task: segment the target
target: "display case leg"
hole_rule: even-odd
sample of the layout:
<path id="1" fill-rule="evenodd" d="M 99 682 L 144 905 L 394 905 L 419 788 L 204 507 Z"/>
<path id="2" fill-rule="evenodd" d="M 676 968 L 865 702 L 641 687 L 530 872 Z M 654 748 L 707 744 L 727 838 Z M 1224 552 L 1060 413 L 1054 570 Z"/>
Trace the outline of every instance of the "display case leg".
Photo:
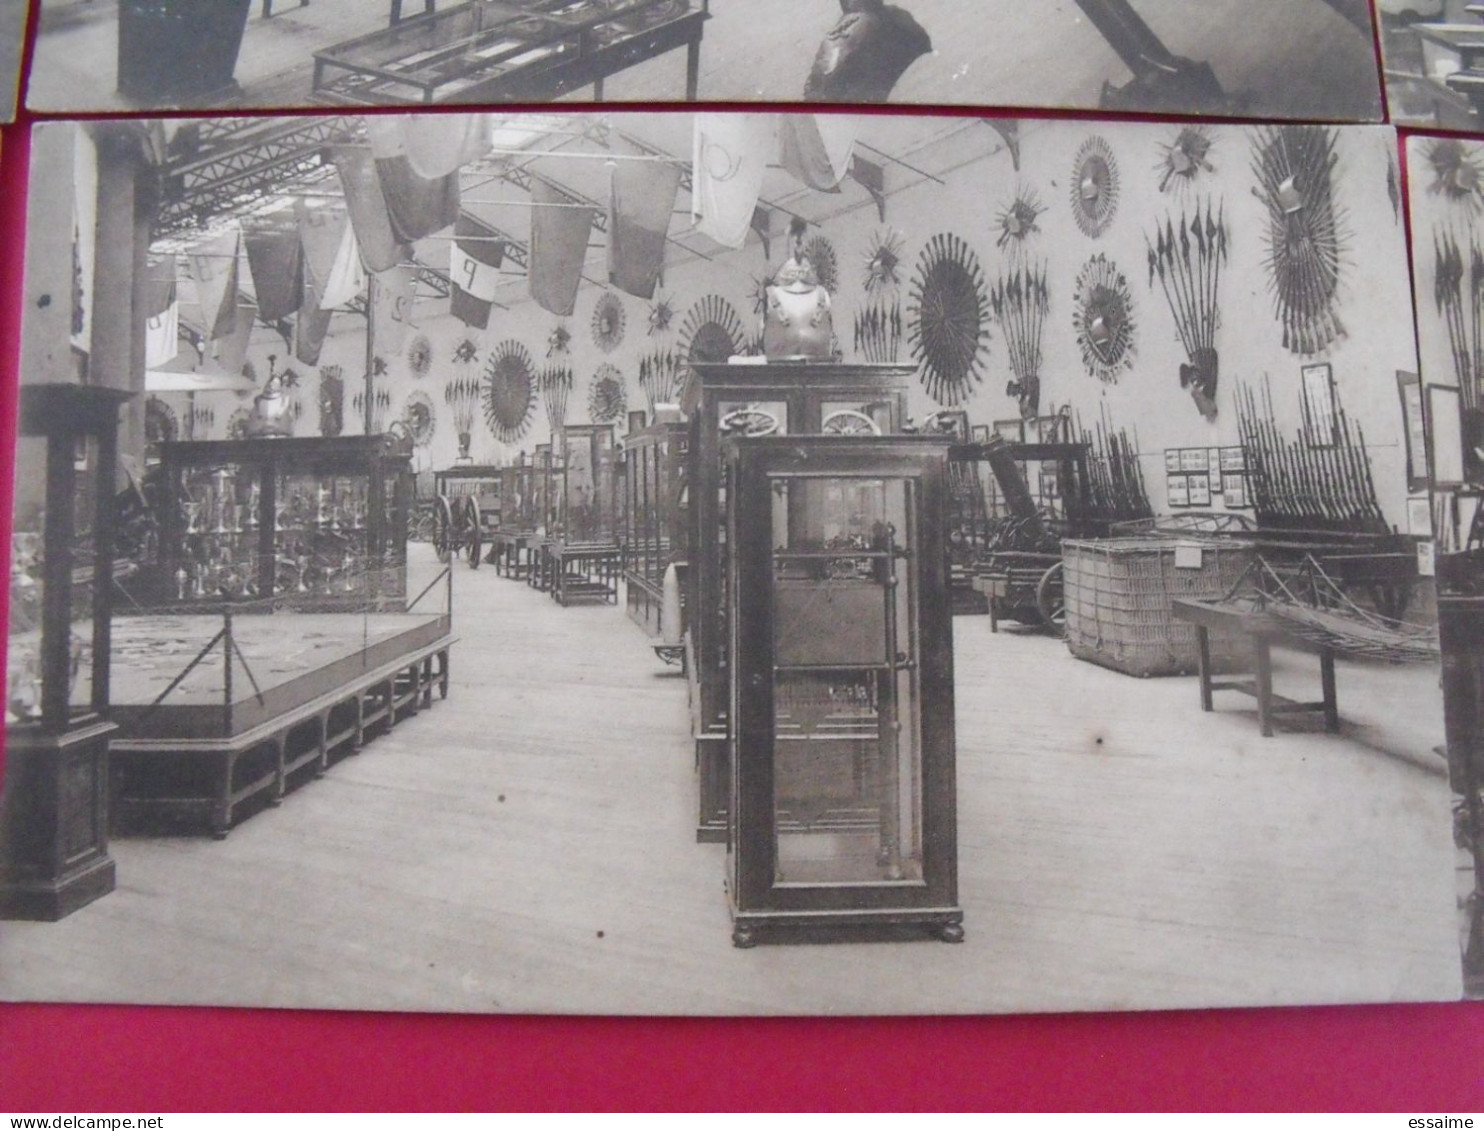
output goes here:
<path id="1" fill-rule="evenodd" d="M 734 927 L 733 936 L 734 947 L 741 949 L 747 949 L 754 948 L 758 941 L 754 930 L 751 926 L 739 925 Z"/>
<path id="2" fill-rule="evenodd" d="M 962 923 L 941 923 L 935 930 L 936 936 L 943 942 L 951 944 L 962 944 L 965 940 L 965 931 Z"/>

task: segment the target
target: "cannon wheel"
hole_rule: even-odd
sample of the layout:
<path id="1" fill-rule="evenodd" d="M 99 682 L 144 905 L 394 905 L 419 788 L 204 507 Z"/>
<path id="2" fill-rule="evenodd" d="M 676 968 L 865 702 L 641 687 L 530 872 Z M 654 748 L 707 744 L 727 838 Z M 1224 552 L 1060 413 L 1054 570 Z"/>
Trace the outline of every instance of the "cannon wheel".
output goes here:
<path id="1" fill-rule="evenodd" d="M 1060 634 L 1065 631 L 1065 603 L 1063 587 L 1063 563 L 1059 562 L 1053 565 L 1041 576 L 1036 589 L 1036 605 L 1045 624 Z"/>
<path id="2" fill-rule="evenodd" d="M 478 569 L 482 561 L 483 541 L 483 533 L 481 519 L 477 500 L 471 496 L 465 505 L 463 522 L 467 525 L 467 541 L 465 546 L 469 568 Z"/>
<path id="3" fill-rule="evenodd" d="M 455 532 L 454 518 L 450 504 L 446 496 L 440 495 L 434 500 L 432 520 L 432 542 L 440 563 L 449 563 L 453 551 Z"/>

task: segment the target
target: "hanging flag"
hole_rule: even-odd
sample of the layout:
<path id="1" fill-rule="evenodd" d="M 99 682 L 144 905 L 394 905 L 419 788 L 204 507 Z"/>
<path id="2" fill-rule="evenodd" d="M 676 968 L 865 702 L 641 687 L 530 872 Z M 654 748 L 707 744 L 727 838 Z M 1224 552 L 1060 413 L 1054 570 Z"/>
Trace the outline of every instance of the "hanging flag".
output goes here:
<path id="1" fill-rule="evenodd" d="M 393 230 L 376 163 L 369 147 L 362 145 L 331 146 L 332 157 L 336 167 L 365 268 L 372 273 L 387 270 L 410 258 L 410 253 Z"/>
<path id="2" fill-rule="evenodd" d="M 426 177 L 414 169 L 407 154 L 407 130 L 397 117 L 370 116 L 366 119 L 368 136 L 392 230 L 400 242 L 406 244 L 452 226 L 457 220 L 460 210 L 460 181 L 457 169 L 439 177 Z"/>
<path id="3" fill-rule="evenodd" d="M 455 113 L 449 114 L 405 115 L 378 119 L 378 123 L 393 122 L 400 128 L 406 157 L 413 171 L 422 177 L 430 179 L 444 177 L 483 158 L 491 148 L 491 120 L 488 114 Z"/>
<path id="4" fill-rule="evenodd" d="M 358 241 L 353 223 L 347 222 L 343 227 L 340 244 L 328 279 L 321 297 L 321 307 L 328 309 L 345 309 L 366 291 L 368 277 L 361 255 Z"/>
<path id="5" fill-rule="evenodd" d="M 149 266 L 146 274 L 144 299 L 146 312 L 146 369 L 158 369 L 177 357 L 179 342 L 179 311 L 176 258 L 171 256 Z"/>
<path id="6" fill-rule="evenodd" d="M 764 175 L 776 143 L 775 116 L 767 114 L 696 114 L 694 129 L 692 211 L 698 231 L 726 247 L 740 248 L 744 245 L 761 192 Z"/>
<path id="7" fill-rule="evenodd" d="M 297 227 L 289 216 L 274 216 L 243 225 L 243 239 L 260 317 L 265 323 L 273 324 L 297 311 L 302 304 L 304 287 L 302 247 Z"/>
<path id="8" fill-rule="evenodd" d="M 499 282 L 499 271 L 504 255 L 504 245 L 496 231 L 465 211 L 458 219 L 450 255 L 450 275 L 452 283 L 451 314 L 472 328 L 487 329 Z"/>
<path id="9" fill-rule="evenodd" d="M 545 181 L 533 180 L 531 185 L 532 209 L 531 235 L 528 262 L 528 278 L 531 297 L 549 312 L 565 317 L 573 313 L 585 263 L 594 213 L 591 209 L 566 207 L 571 202 Z"/>
<path id="10" fill-rule="evenodd" d="M 238 296 L 238 256 L 240 245 L 240 231 L 233 230 L 207 243 L 193 254 L 191 266 L 202 316 L 201 330 L 208 340 L 214 341 L 231 334 L 234 330 Z"/>
<path id="11" fill-rule="evenodd" d="M 671 217 L 681 182 L 681 170 L 669 162 L 621 161 L 613 173 L 608 233 L 609 243 L 609 280 L 612 285 L 634 296 L 648 300 L 652 298 L 664 264 L 664 251 Z"/>
<path id="12" fill-rule="evenodd" d="M 832 114 L 824 115 L 785 113 L 778 117 L 779 160 L 783 168 L 809 187 L 822 191 L 838 192 L 840 184 L 849 173 L 856 140 L 857 121 L 853 116 Z"/>
<path id="13" fill-rule="evenodd" d="M 404 346 L 407 332 L 413 318 L 414 284 L 413 272 L 408 266 L 400 265 L 389 270 L 374 274 L 371 303 L 374 351 L 378 356 L 387 357 L 400 353 Z"/>
<path id="14" fill-rule="evenodd" d="M 236 376 L 241 374 L 247 362 L 247 355 L 252 332 L 257 318 L 257 308 L 251 303 L 239 301 L 234 316 L 234 329 L 230 335 L 216 340 L 213 347 L 216 370 Z"/>
<path id="15" fill-rule="evenodd" d="M 306 365 L 316 364 L 330 325 L 331 310 L 323 301 L 323 295 L 336 261 L 348 223 L 346 212 L 338 207 L 310 208 L 302 198 L 295 201 L 295 214 L 303 252 L 304 272 L 303 298 L 295 325 L 294 352 L 296 359 Z"/>

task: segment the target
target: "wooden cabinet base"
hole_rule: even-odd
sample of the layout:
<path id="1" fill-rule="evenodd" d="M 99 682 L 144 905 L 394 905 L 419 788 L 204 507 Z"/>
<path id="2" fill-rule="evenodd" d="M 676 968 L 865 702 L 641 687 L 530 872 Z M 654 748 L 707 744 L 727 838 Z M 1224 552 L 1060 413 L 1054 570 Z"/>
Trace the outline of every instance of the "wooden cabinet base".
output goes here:
<path id="1" fill-rule="evenodd" d="M 116 726 L 96 721 L 64 735 L 45 735 L 14 727 L 7 736 L 5 789 L 0 804 L 0 919 L 59 920 L 113 890 L 116 866 L 108 854 L 106 797 L 109 740 Z"/>

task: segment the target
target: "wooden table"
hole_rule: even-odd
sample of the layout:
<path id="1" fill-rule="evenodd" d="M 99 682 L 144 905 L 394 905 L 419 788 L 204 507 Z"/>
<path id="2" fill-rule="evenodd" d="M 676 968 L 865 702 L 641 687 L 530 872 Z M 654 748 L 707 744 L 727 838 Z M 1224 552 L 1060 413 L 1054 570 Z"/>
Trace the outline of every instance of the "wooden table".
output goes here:
<path id="1" fill-rule="evenodd" d="M 520 579 L 528 577 L 532 567 L 530 544 L 536 536 L 532 532 L 495 530 L 491 535 L 491 548 L 487 559 L 494 565 L 497 575 L 512 579 Z"/>
<path id="2" fill-rule="evenodd" d="M 566 543 L 555 541 L 544 546 L 543 559 L 547 566 L 547 587 L 553 599 L 564 607 L 574 602 L 595 600 L 616 605 L 618 597 L 618 577 L 621 569 L 622 553 L 617 543 Z"/>
<path id="3" fill-rule="evenodd" d="M 1249 603 L 1202 601 L 1176 599 L 1172 603 L 1173 616 L 1196 626 L 1198 641 L 1198 668 L 1202 711 L 1213 712 L 1213 692 L 1220 690 L 1233 690 L 1257 697 L 1261 735 L 1271 737 L 1274 732 L 1273 720 L 1278 715 L 1322 712 L 1327 732 L 1337 732 L 1340 726 L 1337 705 L 1334 649 L 1300 637 L 1287 630 L 1276 620 Z M 1275 645 L 1319 655 L 1323 699 L 1318 702 L 1298 702 L 1275 694 L 1273 690 L 1271 650 Z M 1256 670 L 1252 680 L 1229 680 L 1218 682 L 1213 679 L 1209 633 L 1212 629 L 1245 634 L 1252 642 Z"/>

